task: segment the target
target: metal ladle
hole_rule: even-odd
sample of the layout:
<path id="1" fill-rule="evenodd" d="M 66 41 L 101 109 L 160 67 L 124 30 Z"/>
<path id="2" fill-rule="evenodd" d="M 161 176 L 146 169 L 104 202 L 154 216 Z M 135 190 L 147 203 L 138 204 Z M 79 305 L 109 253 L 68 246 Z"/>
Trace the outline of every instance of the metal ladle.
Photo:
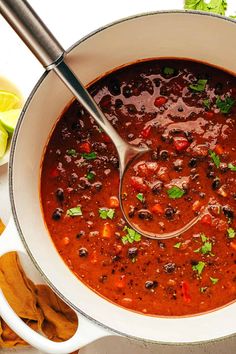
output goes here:
<path id="1" fill-rule="evenodd" d="M 123 208 L 121 195 L 123 176 L 129 165 L 133 160 L 150 150 L 146 147 L 136 147 L 131 145 L 124 141 L 104 115 L 93 99 L 78 78 L 67 65 L 64 61 L 65 52 L 63 48 L 28 3 L 24 0 L 0 0 L 0 12 L 2 15 L 44 67 L 48 71 L 53 70 L 69 89 L 94 119 L 102 129 L 106 132 L 113 142 L 116 148 L 119 157 L 120 167 L 120 181 L 119 196 L 121 209 L 126 220 L 136 231 L 149 238 L 163 239 L 175 237 L 186 231 L 198 221 L 200 216 L 193 219 L 181 229 L 172 232 L 160 234 L 156 233 L 149 234 L 143 231 L 132 224 L 125 213 Z"/>

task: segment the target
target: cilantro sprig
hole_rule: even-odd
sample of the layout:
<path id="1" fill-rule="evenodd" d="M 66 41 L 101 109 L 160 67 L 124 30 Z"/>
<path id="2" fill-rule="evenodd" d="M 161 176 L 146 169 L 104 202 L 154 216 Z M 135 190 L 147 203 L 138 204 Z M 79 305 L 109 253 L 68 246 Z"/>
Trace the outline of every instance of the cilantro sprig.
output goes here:
<path id="1" fill-rule="evenodd" d="M 139 242 L 141 239 L 141 235 L 139 233 L 132 229 L 127 227 L 126 225 L 123 230 L 123 231 L 127 231 L 126 235 L 122 237 L 122 240 L 121 238 L 123 244 L 131 243 L 135 242 Z"/>
<path id="2" fill-rule="evenodd" d="M 199 79 L 197 82 L 197 83 L 189 85 L 189 88 L 193 91 L 199 92 L 203 92 L 204 91 L 206 87 L 207 81 L 206 79 Z"/>
<path id="3" fill-rule="evenodd" d="M 220 164 L 220 158 L 216 153 L 211 150 L 209 150 L 209 154 L 213 161 L 216 167 L 219 168 Z"/>
<path id="4" fill-rule="evenodd" d="M 229 162 L 228 167 L 231 171 L 236 172 L 236 166 L 231 163 L 230 164 Z"/>
<path id="5" fill-rule="evenodd" d="M 226 114 L 228 114 L 231 110 L 235 103 L 235 100 L 231 97 L 227 96 L 223 99 L 218 96 L 216 100 L 216 104 L 217 108 L 219 108 L 221 113 Z"/>
<path id="6" fill-rule="evenodd" d="M 139 201 L 144 202 L 145 201 L 145 197 L 144 197 L 143 193 L 138 193 L 136 196 L 136 197 Z"/>
<path id="7" fill-rule="evenodd" d="M 182 197 L 185 193 L 185 191 L 177 186 L 174 186 L 172 187 L 168 190 L 167 191 L 168 197 L 172 199 L 178 199 Z"/>
<path id="8" fill-rule="evenodd" d="M 90 153 L 83 153 L 82 156 L 84 159 L 89 160 L 96 159 L 97 157 L 97 153 L 96 152 L 92 152 Z"/>
<path id="9" fill-rule="evenodd" d="M 72 217 L 78 216 L 82 216 L 82 210 L 80 206 L 76 206 L 78 207 L 74 207 L 67 210 L 66 215 Z"/>
<path id="10" fill-rule="evenodd" d="M 199 261 L 197 264 L 192 266 L 192 270 L 197 272 L 198 276 L 202 276 L 201 275 L 205 267 L 206 263 L 202 261 Z"/>
<path id="11" fill-rule="evenodd" d="M 227 9 L 227 1 L 225 0 L 211 0 L 210 2 L 206 3 L 205 0 L 185 0 L 185 3 L 184 8 L 188 10 L 196 10 L 209 12 L 216 13 L 224 16 Z"/>
<path id="12" fill-rule="evenodd" d="M 109 219 L 113 219 L 114 215 L 115 215 L 115 211 L 114 209 L 104 208 L 99 208 L 99 215 L 101 219 L 105 220 L 109 218 Z"/>
<path id="13" fill-rule="evenodd" d="M 228 236 L 230 239 L 235 238 L 236 234 L 236 231 L 231 227 L 227 229 L 227 232 Z"/>

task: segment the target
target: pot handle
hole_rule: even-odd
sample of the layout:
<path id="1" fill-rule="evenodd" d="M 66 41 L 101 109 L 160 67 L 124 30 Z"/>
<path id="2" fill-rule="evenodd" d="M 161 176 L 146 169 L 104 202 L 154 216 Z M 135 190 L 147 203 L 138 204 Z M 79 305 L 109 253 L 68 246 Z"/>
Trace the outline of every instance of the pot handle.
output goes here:
<path id="1" fill-rule="evenodd" d="M 0 290 L 0 315 L 13 331 L 28 343 L 34 347 L 46 353 L 53 354 L 67 354 L 77 350 L 90 343 L 100 338 L 113 334 L 95 324 L 82 315 L 76 312 L 79 324 L 76 333 L 69 340 L 62 342 L 55 342 L 48 339 L 42 335 L 36 332 L 20 319 L 10 306 L 5 297 L 1 289 Z M 6 229 L 0 237 L 0 256 L 1 256 L 8 252 L 15 251 L 20 251 L 26 253 L 24 248 L 17 233 L 13 220 L 11 219 Z"/>

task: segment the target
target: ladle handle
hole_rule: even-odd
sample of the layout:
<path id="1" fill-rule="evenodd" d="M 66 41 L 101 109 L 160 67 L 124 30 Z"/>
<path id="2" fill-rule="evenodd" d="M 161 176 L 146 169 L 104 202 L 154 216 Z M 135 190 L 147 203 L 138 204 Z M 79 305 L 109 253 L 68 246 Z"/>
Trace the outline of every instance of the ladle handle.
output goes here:
<path id="1" fill-rule="evenodd" d="M 45 68 L 48 68 L 59 61 L 63 59 L 64 49 L 45 25 L 37 15 L 27 1 L 23 0 L 0 0 L 0 12 L 5 19 L 20 37 L 27 46 L 33 53 Z"/>

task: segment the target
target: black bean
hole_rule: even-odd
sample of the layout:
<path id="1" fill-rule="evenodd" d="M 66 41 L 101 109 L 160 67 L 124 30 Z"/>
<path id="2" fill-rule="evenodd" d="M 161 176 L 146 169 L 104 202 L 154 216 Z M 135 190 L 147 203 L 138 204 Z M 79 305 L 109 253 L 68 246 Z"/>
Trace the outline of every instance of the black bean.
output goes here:
<path id="1" fill-rule="evenodd" d="M 130 87 L 128 86 L 124 86 L 123 90 L 123 94 L 125 98 L 128 98 L 132 96 L 132 91 Z"/>
<path id="2" fill-rule="evenodd" d="M 158 286 L 158 282 L 157 281 L 153 281 L 149 280 L 145 282 L 145 288 L 148 289 L 153 289 L 157 287 Z"/>
<path id="3" fill-rule="evenodd" d="M 159 240 L 158 239 L 158 244 L 160 248 L 164 250 L 166 248 L 166 244 L 163 242 Z"/>
<path id="4" fill-rule="evenodd" d="M 106 282 L 108 277 L 106 276 L 108 275 L 101 275 L 99 278 L 99 282 L 104 283 Z"/>
<path id="5" fill-rule="evenodd" d="M 165 264 L 163 267 L 165 272 L 169 274 L 174 272 L 176 268 L 176 264 L 174 263 L 168 262 L 170 263 Z"/>
<path id="6" fill-rule="evenodd" d="M 147 220 L 151 220 L 153 218 L 152 214 L 149 210 L 145 209 L 142 209 L 138 211 L 138 217 L 141 219 Z"/>
<path id="7" fill-rule="evenodd" d="M 159 153 L 156 151 L 152 151 L 151 156 L 152 160 L 157 161 L 159 158 Z"/>
<path id="8" fill-rule="evenodd" d="M 112 95 L 116 96 L 121 94 L 120 82 L 119 81 L 117 78 L 113 78 L 113 80 L 112 78 L 108 84 L 108 89 Z"/>
<path id="9" fill-rule="evenodd" d="M 183 112 L 183 110 L 184 110 L 182 106 L 179 106 L 178 109 L 179 112 Z"/>
<path id="10" fill-rule="evenodd" d="M 165 209 L 165 217 L 168 219 L 172 219 L 175 213 L 175 211 L 173 207 L 169 207 Z"/>
<path id="11" fill-rule="evenodd" d="M 52 219 L 56 221 L 58 221 L 60 219 L 63 212 L 63 210 L 59 208 L 56 208 L 52 215 Z"/>
<path id="12" fill-rule="evenodd" d="M 159 154 L 162 161 L 163 160 L 164 161 L 168 159 L 169 155 L 168 151 L 166 150 L 161 150 Z"/>
<path id="13" fill-rule="evenodd" d="M 123 105 L 123 101 L 120 99 L 116 99 L 115 102 L 115 107 L 116 109 L 120 109 Z"/>
<path id="14" fill-rule="evenodd" d="M 185 131 L 184 134 L 186 137 L 188 142 L 192 143 L 193 142 L 193 138 L 191 133 L 189 131 Z"/>
<path id="15" fill-rule="evenodd" d="M 76 238 L 78 239 L 85 235 L 85 231 L 81 230 L 76 234 Z"/>
<path id="16" fill-rule="evenodd" d="M 88 250 L 85 248 L 83 247 L 79 249 L 79 256 L 82 257 L 87 257 L 88 255 Z"/>
<path id="17" fill-rule="evenodd" d="M 212 185 L 212 189 L 214 190 L 218 190 L 220 188 L 221 184 L 220 180 L 217 178 L 213 180 Z"/>
<path id="18" fill-rule="evenodd" d="M 226 173 L 228 170 L 228 165 L 225 163 L 220 163 L 220 164 L 219 168 L 222 173 Z"/>
<path id="19" fill-rule="evenodd" d="M 156 77 L 153 81 L 156 87 L 159 87 L 161 83 L 161 80 L 157 78 Z"/>
<path id="20" fill-rule="evenodd" d="M 113 156 L 110 158 L 110 161 L 115 168 L 119 168 L 119 159 L 117 157 Z"/>
<path id="21" fill-rule="evenodd" d="M 223 206 L 222 209 L 224 214 L 227 218 L 232 219 L 234 218 L 234 213 L 230 207 L 226 205 L 227 206 Z"/>
<path id="22" fill-rule="evenodd" d="M 158 195 L 162 190 L 163 189 L 163 185 L 164 185 L 162 181 L 157 181 L 152 188 L 152 192 L 154 195 Z"/>
<path id="23" fill-rule="evenodd" d="M 223 84 L 219 82 L 217 84 L 216 82 L 215 89 L 215 94 L 218 95 L 222 94 L 223 86 Z"/>
<path id="24" fill-rule="evenodd" d="M 200 198 L 204 199 L 206 195 L 204 192 L 200 192 L 199 194 Z"/>
<path id="25" fill-rule="evenodd" d="M 56 192 L 56 196 L 57 200 L 61 202 L 64 201 L 64 190 L 62 188 L 58 188 Z"/>
<path id="26" fill-rule="evenodd" d="M 207 177 L 210 178 L 215 178 L 215 174 L 214 171 L 207 171 Z"/>
<path id="27" fill-rule="evenodd" d="M 128 253 L 127 253 L 129 258 L 135 258 L 137 256 L 138 252 L 138 248 L 136 247 L 132 247 L 128 249 Z"/>
<path id="28" fill-rule="evenodd" d="M 128 216 L 131 218 L 134 217 L 135 213 L 135 207 L 131 205 L 129 208 Z"/>
<path id="29" fill-rule="evenodd" d="M 126 106 L 129 114 L 133 115 L 133 114 L 137 113 L 137 109 L 136 108 L 133 104 L 130 104 Z"/>
<path id="30" fill-rule="evenodd" d="M 72 123 L 71 126 L 71 130 L 78 131 L 76 130 L 80 130 L 81 126 L 79 121 L 76 121 Z"/>
<path id="31" fill-rule="evenodd" d="M 112 257 L 112 260 L 113 262 L 120 261 L 121 257 L 118 255 L 116 255 Z"/>
<path id="32" fill-rule="evenodd" d="M 177 160 L 173 162 L 174 168 L 174 170 L 178 172 L 182 171 L 183 167 L 183 160 L 179 159 L 177 159 Z"/>
<path id="33" fill-rule="evenodd" d="M 191 158 L 188 165 L 189 165 L 189 167 L 193 168 L 197 166 L 197 159 L 195 158 Z"/>
<path id="34" fill-rule="evenodd" d="M 102 188 L 102 183 L 100 182 L 95 182 L 93 185 L 97 191 L 100 191 Z"/>

